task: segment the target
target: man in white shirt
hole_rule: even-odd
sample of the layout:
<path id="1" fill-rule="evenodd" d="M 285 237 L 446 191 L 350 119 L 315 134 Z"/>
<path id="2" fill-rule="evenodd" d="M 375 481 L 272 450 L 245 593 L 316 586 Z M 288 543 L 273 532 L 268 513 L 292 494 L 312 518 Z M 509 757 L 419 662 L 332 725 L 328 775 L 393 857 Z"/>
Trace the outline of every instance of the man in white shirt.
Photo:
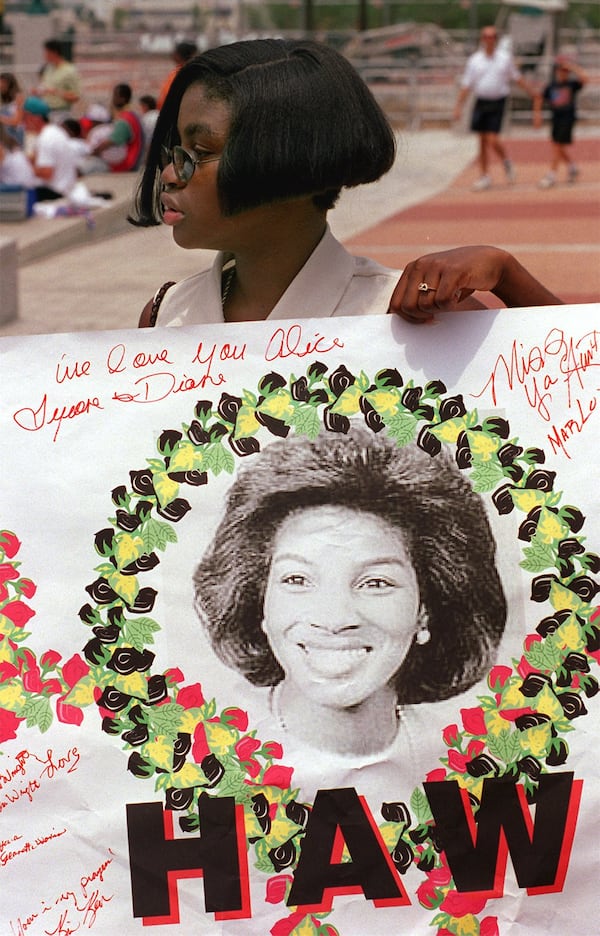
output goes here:
<path id="1" fill-rule="evenodd" d="M 66 131 L 61 127 L 49 122 L 50 109 L 46 101 L 31 95 L 25 101 L 23 107 L 23 117 L 26 134 L 31 138 L 30 160 L 36 177 L 36 197 L 38 201 L 56 199 L 66 196 L 77 182 L 77 168 L 78 155 L 71 145 Z"/>
<path id="2" fill-rule="evenodd" d="M 481 47 L 469 57 L 460 84 L 460 88 L 453 119 L 459 120 L 465 100 L 473 92 L 475 99 L 471 120 L 471 130 L 479 134 L 479 163 L 482 177 L 472 186 L 477 192 L 487 189 L 492 185 L 489 171 L 490 157 L 494 151 L 503 162 L 507 180 L 512 183 L 516 180 L 513 165 L 500 138 L 500 132 L 506 101 L 513 81 L 535 99 L 538 95 L 523 77 L 516 66 L 510 51 L 499 47 L 495 26 L 486 26 L 480 31 Z"/>

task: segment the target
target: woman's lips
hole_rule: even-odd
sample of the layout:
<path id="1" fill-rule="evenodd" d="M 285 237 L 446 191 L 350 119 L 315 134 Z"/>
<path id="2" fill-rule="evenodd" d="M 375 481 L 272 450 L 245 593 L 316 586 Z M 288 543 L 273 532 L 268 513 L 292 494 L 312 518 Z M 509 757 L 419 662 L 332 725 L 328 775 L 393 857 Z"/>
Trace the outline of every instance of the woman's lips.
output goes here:
<path id="1" fill-rule="evenodd" d="M 368 646 L 349 646 L 343 647 L 339 646 L 311 645 L 299 643 L 298 646 L 303 654 L 305 663 L 312 672 L 321 677 L 333 677 L 337 678 L 349 676 L 365 662 L 372 648 Z"/>
<path id="2" fill-rule="evenodd" d="M 294 641 L 302 653 L 305 664 L 314 673 L 318 676 L 326 678 L 339 678 L 351 675 L 357 668 L 363 665 L 373 648 L 359 632 L 340 634 L 334 634 L 318 631 L 312 631 L 308 633 L 297 632 L 294 636 Z"/>
<path id="3" fill-rule="evenodd" d="M 162 219 L 165 224 L 171 226 L 175 225 L 184 217 L 184 213 L 179 210 L 175 205 L 165 198 L 162 199 Z"/>

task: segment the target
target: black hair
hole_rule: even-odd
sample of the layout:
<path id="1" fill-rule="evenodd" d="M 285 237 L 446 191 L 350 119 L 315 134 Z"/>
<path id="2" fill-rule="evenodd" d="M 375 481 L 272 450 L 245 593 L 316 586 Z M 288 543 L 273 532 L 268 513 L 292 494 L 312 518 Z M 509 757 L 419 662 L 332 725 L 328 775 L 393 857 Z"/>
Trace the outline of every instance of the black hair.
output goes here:
<path id="1" fill-rule="evenodd" d="M 64 48 L 63 44 L 60 40 L 56 39 L 49 39 L 44 42 L 44 48 L 48 51 L 52 52 L 61 56 L 64 56 Z"/>
<path id="2" fill-rule="evenodd" d="M 149 149 L 145 170 L 138 191 L 131 221 L 140 225 L 160 224 L 160 164 L 161 146 L 178 144 L 177 120 L 182 97 L 191 84 L 201 84 L 211 97 L 224 101 L 231 108 L 231 126 L 218 168 L 217 184 L 221 211 L 229 216 L 266 203 L 312 194 L 317 206 L 326 210 L 334 204 L 341 188 L 374 181 L 390 169 L 395 157 L 395 138 L 387 119 L 364 82 L 347 60 L 332 48 L 314 41 L 264 39 L 239 42 L 206 51 L 182 67 L 174 78 L 160 113 Z"/>
<path id="3" fill-rule="evenodd" d="M 323 433 L 313 441 L 299 435 L 267 446 L 249 465 L 241 468 L 228 494 L 224 516 L 194 576 L 195 606 L 217 656 L 257 686 L 274 686 L 284 675 L 262 630 L 263 603 L 275 535 L 284 519 L 294 512 L 316 506 L 333 505 L 377 516 L 400 530 L 418 581 L 421 611 L 425 613 L 431 638 L 425 646 L 413 643 L 393 682 L 400 704 L 445 700 L 471 687 L 493 662 L 506 622 L 506 602 L 495 563 L 495 546 L 484 505 L 445 451 L 432 458 L 412 443 L 401 447 L 390 438 L 357 426 L 346 436 Z"/>
<path id="4" fill-rule="evenodd" d="M 155 110 L 157 106 L 157 98 L 150 94 L 146 94 L 139 97 L 139 103 L 144 105 L 150 110 Z"/>
<path id="5" fill-rule="evenodd" d="M 184 40 L 177 43 L 174 48 L 174 58 L 181 63 L 185 63 L 194 57 L 198 52 L 198 46 L 193 42 Z"/>
<path id="6" fill-rule="evenodd" d="M 118 96 L 120 100 L 123 104 L 127 104 L 131 101 L 132 95 L 132 89 L 130 85 L 126 83 L 119 83 L 113 87 L 113 96 Z"/>
<path id="7" fill-rule="evenodd" d="M 66 118 L 62 121 L 62 125 L 65 130 L 71 137 L 76 139 L 82 137 L 82 130 L 80 121 L 74 118 Z"/>
<path id="8" fill-rule="evenodd" d="M 4 80 L 6 84 L 6 88 L 2 92 L 0 96 L 2 103 L 10 103 L 14 101 L 21 90 L 16 76 L 10 72 L 2 72 L 0 75 L 0 79 Z"/>

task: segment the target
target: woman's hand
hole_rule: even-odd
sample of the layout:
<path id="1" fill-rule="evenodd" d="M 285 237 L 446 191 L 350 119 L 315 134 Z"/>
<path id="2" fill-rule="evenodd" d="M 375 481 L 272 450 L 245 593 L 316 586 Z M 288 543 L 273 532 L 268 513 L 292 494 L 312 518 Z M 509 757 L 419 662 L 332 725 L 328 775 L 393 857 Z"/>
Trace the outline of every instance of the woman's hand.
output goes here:
<path id="1" fill-rule="evenodd" d="M 466 246 L 426 255 L 408 264 L 393 292 L 388 311 L 396 313 L 408 321 L 418 323 L 429 321 L 436 312 L 486 307 L 471 295 L 476 291 L 490 291 L 508 307 L 516 307 L 563 304 L 562 302 L 533 277 L 512 255 L 502 249 L 489 246 Z"/>

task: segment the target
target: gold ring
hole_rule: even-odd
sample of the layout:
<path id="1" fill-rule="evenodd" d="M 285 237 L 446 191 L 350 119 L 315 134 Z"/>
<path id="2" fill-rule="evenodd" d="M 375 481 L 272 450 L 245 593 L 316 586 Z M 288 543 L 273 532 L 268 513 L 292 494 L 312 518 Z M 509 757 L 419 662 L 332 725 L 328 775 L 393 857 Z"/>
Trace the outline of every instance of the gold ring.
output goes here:
<path id="1" fill-rule="evenodd" d="M 423 292 L 436 291 L 436 288 L 431 286 L 425 282 L 421 282 L 417 287 L 419 291 Z"/>

